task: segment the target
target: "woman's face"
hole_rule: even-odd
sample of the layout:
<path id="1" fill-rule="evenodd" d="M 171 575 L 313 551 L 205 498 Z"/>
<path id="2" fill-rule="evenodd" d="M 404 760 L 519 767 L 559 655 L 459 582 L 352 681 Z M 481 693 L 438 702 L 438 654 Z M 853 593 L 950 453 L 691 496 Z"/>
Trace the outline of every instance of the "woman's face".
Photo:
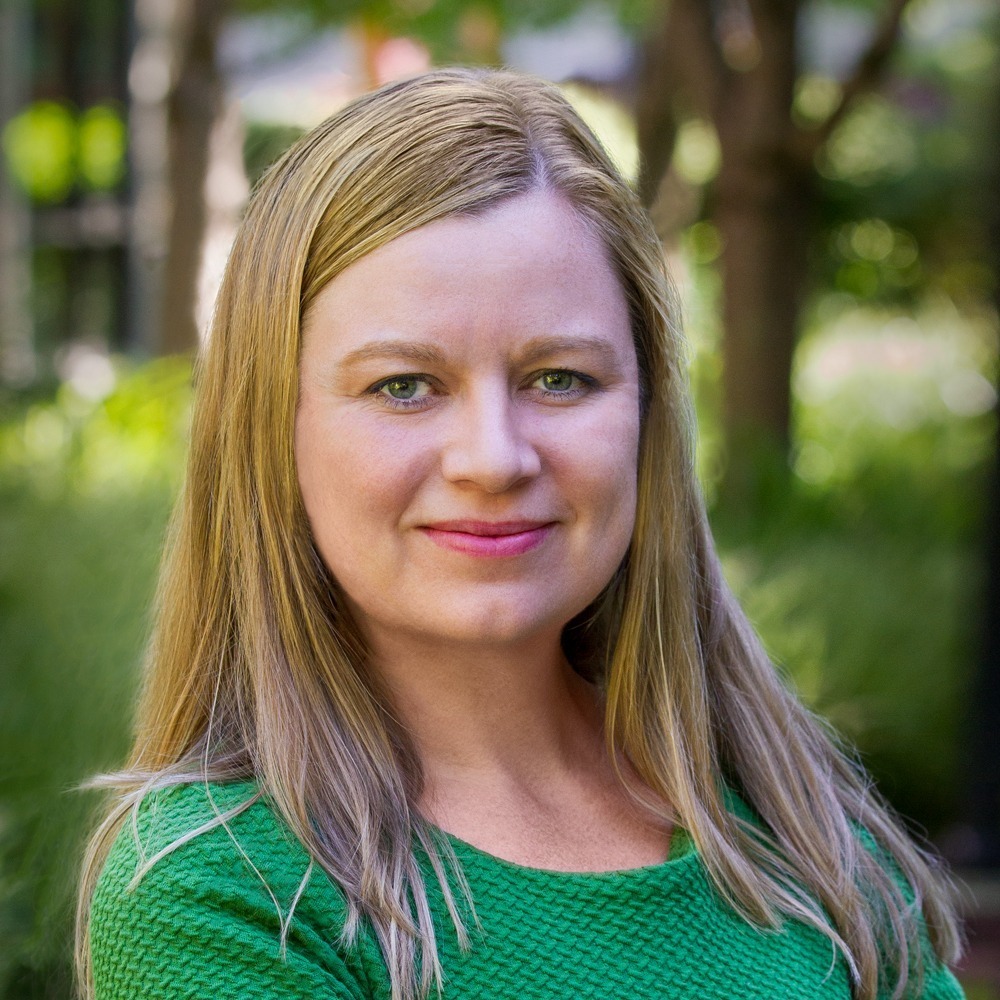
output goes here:
<path id="1" fill-rule="evenodd" d="M 598 595 L 626 553 L 634 521 L 640 416 L 638 371 L 625 294 L 596 237 L 561 196 L 538 190 L 509 200 L 476 217 L 451 217 L 405 234 L 354 263 L 323 289 L 305 315 L 295 445 L 299 485 L 318 549 L 376 650 L 385 640 L 474 644 L 557 640 L 564 625 Z"/>

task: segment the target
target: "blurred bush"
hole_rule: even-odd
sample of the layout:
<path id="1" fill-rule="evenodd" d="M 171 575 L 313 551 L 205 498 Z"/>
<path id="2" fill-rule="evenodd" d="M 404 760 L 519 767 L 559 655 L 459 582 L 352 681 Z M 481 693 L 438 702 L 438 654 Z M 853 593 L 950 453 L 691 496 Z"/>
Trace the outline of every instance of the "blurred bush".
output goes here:
<path id="1" fill-rule="evenodd" d="M 910 316 L 871 307 L 826 304 L 798 349 L 795 380 L 795 446 L 791 462 L 765 451 L 755 456 L 757 491 L 748 508 L 713 510 L 713 522 L 728 578 L 771 653 L 803 697 L 856 746 L 884 792 L 903 814 L 934 836 L 957 818 L 962 796 L 963 731 L 969 685 L 980 653 L 985 569 L 982 538 L 990 463 L 996 432 L 996 335 L 992 317 L 961 316 L 952 308 L 926 303 Z M 709 345 L 696 343 L 694 374 L 699 400 L 702 469 L 709 495 L 724 458 L 715 424 L 718 371 L 709 333 Z"/>
<path id="2" fill-rule="evenodd" d="M 0 416 L 0 569 L 0 755 L 4 761 L 0 790 L 0 995 L 4 997 L 68 996 L 69 916 L 83 841 L 92 825 L 93 798 L 75 790 L 88 777 L 119 765 L 127 748 L 128 726 L 159 550 L 170 502 L 178 483 L 189 402 L 189 362 L 167 358 L 135 371 L 93 355 L 78 360 L 73 374 L 52 399 L 8 407 Z"/>

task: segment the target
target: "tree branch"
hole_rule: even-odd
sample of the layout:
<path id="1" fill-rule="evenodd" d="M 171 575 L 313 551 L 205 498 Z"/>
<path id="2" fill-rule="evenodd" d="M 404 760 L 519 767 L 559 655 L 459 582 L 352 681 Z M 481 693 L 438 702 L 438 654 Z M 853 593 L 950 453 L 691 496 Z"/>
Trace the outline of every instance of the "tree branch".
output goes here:
<path id="1" fill-rule="evenodd" d="M 896 47 L 900 35 L 902 16 L 911 0 L 889 0 L 880 22 L 873 34 L 866 49 L 859 59 L 853 72 L 842 86 L 840 99 L 832 112 L 818 128 L 811 130 L 797 129 L 794 141 L 796 156 L 810 160 L 828 139 L 850 110 L 860 96 L 871 91 L 879 84 L 889 59 Z"/>
<path id="2" fill-rule="evenodd" d="M 712 119 L 716 116 L 731 74 L 725 63 L 717 40 L 712 5 L 704 0 L 672 0 L 663 24 L 662 55 L 675 65 L 679 80 L 699 112 Z"/>
<path id="3" fill-rule="evenodd" d="M 682 91 L 696 112 L 714 118 L 720 104 L 728 73 L 716 41 L 710 5 L 700 0 L 673 0 L 663 4 L 643 43 L 636 99 L 636 110 L 640 155 L 639 195 L 648 207 L 654 202 L 672 157 L 677 130 L 675 96 Z"/>

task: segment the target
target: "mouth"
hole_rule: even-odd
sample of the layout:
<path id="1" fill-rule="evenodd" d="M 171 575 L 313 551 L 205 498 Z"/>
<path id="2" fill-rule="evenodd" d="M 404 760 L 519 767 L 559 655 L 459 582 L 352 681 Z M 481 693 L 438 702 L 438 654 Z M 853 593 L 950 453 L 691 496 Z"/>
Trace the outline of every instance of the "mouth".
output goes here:
<path id="1" fill-rule="evenodd" d="M 511 557 L 523 554 L 541 545 L 555 526 L 555 522 L 520 520 L 493 522 L 470 520 L 450 520 L 421 526 L 420 530 L 433 542 L 441 547 L 468 555 L 482 557 Z"/>

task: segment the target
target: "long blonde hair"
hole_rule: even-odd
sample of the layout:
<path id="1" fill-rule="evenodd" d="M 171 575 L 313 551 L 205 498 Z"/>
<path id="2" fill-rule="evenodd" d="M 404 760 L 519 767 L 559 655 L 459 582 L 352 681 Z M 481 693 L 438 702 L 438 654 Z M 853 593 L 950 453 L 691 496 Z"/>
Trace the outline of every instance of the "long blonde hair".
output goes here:
<path id="1" fill-rule="evenodd" d="M 87 939 L 88 902 L 112 841 L 146 790 L 174 782 L 254 778 L 349 903 L 348 939 L 365 919 L 376 933 L 390 973 L 394 1000 L 424 995 L 441 977 L 427 895 L 414 853 L 414 839 L 429 851 L 448 901 L 452 899 L 439 842 L 414 808 L 421 785 L 420 761 L 389 710 L 337 587 L 315 550 L 298 491 L 293 451 L 301 317 L 320 290 L 352 262 L 407 231 L 450 215 L 479 213 L 504 199 L 541 187 L 560 192 L 603 239 L 627 295 L 642 378 L 643 416 L 636 523 L 629 554 L 599 600 L 567 628 L 567 647 L 605 692 L 607 740 L 691 835 L 716 886 L 748 920 L 770 927 L 791 916 L 829 936 L 846 960 L 858 999 L 872 1000 L 887 983 L 900 996 L 920 966 L 920 914 L 937 954 L 950 961 L 959 947 L 955 921 L 943 884 L 823 727 L 786 690 L 721 576 L 697 483 L 681 341 L 659 244 L 643 210 L 599 144 L 554 86 L 506 72 L 445 70 L 390 85 L 353 102 L 296 143 L 259 183 L 231 253 L 207 350 L 201 359 L 186 483 L 172 522 L 132 753 L 124 771 L 109 780 L 119 793 L 86 858 L 78 924 L 78 965 L 85 992 L 91 991 Z M 757 824 L 742 822 L 724 804 L 725 787 L 733 787 L 761 818 Z M 464 940 L 464 928 L 452 904 L 456 933 Z"/>

